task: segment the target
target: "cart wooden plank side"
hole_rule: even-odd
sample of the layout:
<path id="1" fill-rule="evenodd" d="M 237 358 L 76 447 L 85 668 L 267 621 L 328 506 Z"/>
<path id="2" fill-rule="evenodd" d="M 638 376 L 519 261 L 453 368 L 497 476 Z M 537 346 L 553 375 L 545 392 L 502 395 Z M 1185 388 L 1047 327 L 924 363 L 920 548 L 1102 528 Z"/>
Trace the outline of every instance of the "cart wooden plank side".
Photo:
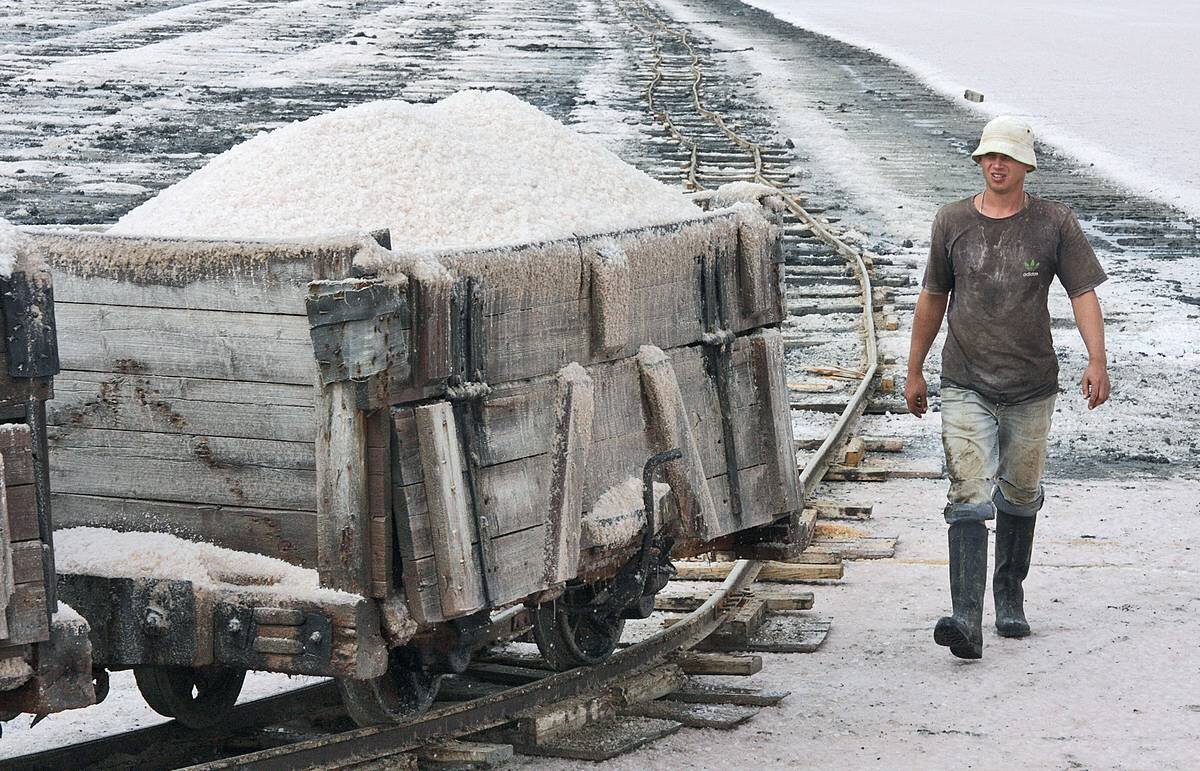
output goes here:
<path id="1" fill-rule="evenodd" d="M 98 666 L 217 664 L 362 679 L 378 678 L 388 666 L 387 651 L 442 635 L 449 620 L 461 631 L 500 607 L 548 602 L 574 584 L 610 578 L 639 551 L 647 516 L 641 501 L 643 467 L 653 455 L 676 448 L 682 456 L 663 465 L 657 525 L 678 557 L 718 546 L 761 554 L 764 542 L 783 542 L 800 509 L 779 326 L 784 316 L 778 228 L 762 208 L 745 206 L 708 212 L 686 222 L 605 235 L 417 258 L 391 248 L 385 233 L 339 241 L 294 243 L 138 239 L 93 232 L 34 232 L 38 252 L 55 270 L 62 365 L 48 428 L 57 525 L 169 532 L 318 569 L 322 586 L 354 600 L 281 602 L 267 587 L 211 588 L 164 580 L 63 576 L 63 589 L 93 623 Z M 143 623 L 152 606 L 179 620 L 165 635 Z"/>

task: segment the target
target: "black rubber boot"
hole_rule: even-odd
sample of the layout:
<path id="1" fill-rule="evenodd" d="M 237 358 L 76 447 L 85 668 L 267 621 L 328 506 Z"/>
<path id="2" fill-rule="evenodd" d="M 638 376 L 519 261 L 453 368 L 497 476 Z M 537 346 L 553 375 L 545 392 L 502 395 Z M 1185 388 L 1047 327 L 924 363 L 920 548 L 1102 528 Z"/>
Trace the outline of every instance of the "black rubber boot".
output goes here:
<path id="1" fill-rule="evenodd" d="M 953 655 L 966 659 L 978 659 L 982 657 L 982 621 L 983 599 L 987 580 L 988 534 L 986 525 L 979 521 L 963 521 L 950 524 L 948 533 L 949 551 L 949 568 L 953 615 L 939 619 L 934 629 L 934 639 L 937 644 L 949 647 Z"/>
<path id="2" fill-rule="evenodd" d="M 1022 517 L 998 512 L 996 520 L 995 569 L 993 580 L 993 591 L 996 615 L 996 627 L 1000 637 L 1021 638 L 1030 635 L 1030 628 L 1025 616 L 1023 606 L 1023 581 L 1027 577 L 1030 564 L 1036 516 Z"/>

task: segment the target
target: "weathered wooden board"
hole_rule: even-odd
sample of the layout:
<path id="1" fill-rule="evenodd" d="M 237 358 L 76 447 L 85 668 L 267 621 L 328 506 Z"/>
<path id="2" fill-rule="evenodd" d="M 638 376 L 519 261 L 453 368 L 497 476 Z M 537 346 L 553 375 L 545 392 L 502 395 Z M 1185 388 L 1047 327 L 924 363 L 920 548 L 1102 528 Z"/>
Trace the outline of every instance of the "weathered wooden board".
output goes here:
<path id="1" fill-rule="evenodd" d="M 248 507 L 316 511 L 316 473 L 313 443 L 234 438 L 178 435 L 99 429 L 71 429 L 60 425 L 49 429 L 52 457 L 51 488 L 62 493 Z"/>
<path id="2" fill-rule="evenodd" d="M 131 373 L 311 385 L 315 368 L 307 318 L 299 316 L 200 310 L 188 310 L 59 302 L 56 307 L 63 369 L 111 373 Z"/>
<path id="3" fill-rule="evenodd" d="M 55 293 L 60 302 L 83 302 L 109 305 L 303 315 L 307 284 L 314 278 L 340 278 L 348 274 L 354 255 L 373 246 L 372 240 L 365 236 L 304 243 L 215 241 L 180 239 L 123 237 L 84 231 L 69 233 L 58 231 L 31 234 L 34 248 L 48 261 L 55 273 Z"/>
<path id="4" fill-rule="evenodd" d="M 322 585 L 349 592 L 366 594 L 368 587 L 368 545 L 369 513 L 366 460 L 366 431 L 364 413 L 356 408 L 355 388 L 351 382 L 336 382 L 317 387 L 318 430 L 314 447 L 315 459 L 314 485 L 316 489 L 318 565 Z"/>
<path id="5" fill-rule="evenodd" d="M 702 539 L 712 538 L 719 534 L 719 516 L 706 482 L 706 474 L 679 383 L 670 361 L 660 350 L 647 346 L 639 353 L 638 363 L 649 414 L 649 426 L 654 439 L 657 453 L 677 447 L 682 451 L 682 458 L 667 464 L 665 474 L 678 502 L 685 527 Z"/>
<path id="6" fill-rule="evenodd" d="M 38 538 L 40 534 L 37 518 L 36 497 L 36 487 L 32 483 L 5 488 L 7 499 L 8 532 L 10 541 L 24 541 Z"/>
<path id="7" fill-rule="evenodd" d="M 554 447 L 551 456 L 551 475 L 549 501 L 544 522 L 545 547 L 544 562 L 546 572 L 542 580 L 549 585 L 564 582 L 576 576 L 580 554 L 583 483 L 587 470 L 593 426 L 594 406 L 594 386 L 591 378 L 581 367 L 561 371 L 557 378 L 557 391 L 554 407 L 557 416 Z"/>
<path id="8" fill-rule="evenodd" d="M 478 560 L 472 556 L 472 543 L 477 541 L 471 507 L 470 492 L 466 475 L 466 462 L 451 406 L 447 401 L 415 408 L 414 414 L 425 480 L 424 485 L 429 513 L 429 526 L 436 570 L 441 609 L 445 617 L 452 617 L 481 608 L 484 602 L 483 589 Z"/>
<path id="9" fill-rule="evenodd" d="M 299 385 L 114 373 L 67 371 L 55 378 L 55 399 L 48 404 L 51 425 L 195 435 L 270 439 L 295 442 L 313 442 L 315 435 L 314 391 L 311 384 Z"/>
<path id="10" fill-rule="evenodd" d="M 282 510 L 74 494 L 55 492 L 52 502 L 56 528 L 84 526 L 104 527 L 124 531 L 170 532 L 183 538 L 206 541 L 235 550 L 264 554 L 306 567 L 317 567 L 316 511 Z M 31 537 L 38 537 L 35 528 Z"/>

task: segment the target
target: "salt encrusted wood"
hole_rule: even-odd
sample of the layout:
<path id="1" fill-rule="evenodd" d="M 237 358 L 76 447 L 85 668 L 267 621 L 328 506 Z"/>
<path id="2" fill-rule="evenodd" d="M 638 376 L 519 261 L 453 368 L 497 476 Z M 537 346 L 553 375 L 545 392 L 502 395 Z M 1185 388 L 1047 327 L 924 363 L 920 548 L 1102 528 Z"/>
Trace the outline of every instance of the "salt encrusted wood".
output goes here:
<path id="1" fill-rule="evenodd" d="M 788 513 L 799 513 L 803 506 L 796 470 L 796 459 L 792 444 L 792 431 L 789 394 L 787 388 L 782 337 L 778 329 L 762 329 L 750 336 L 755 383 L 765 407 L 760 413 L 763 417 L 762 434 L 768 441 L 763 444 L 771 450 L 765 459 L 778 490 L 770 497 L 782 503 Z M 751 521 L 744 521 L 744 525 L 759 524 L 766 519 L 759 517 Z"/>
<path id="2" fill-rule="evenodd" d="M 49 430 L 53 454 L 52 470 L 55 494 L 67 493 L 246 507 L 315 511 L 317 483 L 312 444 L 214 436 L 204 436 L 51 426 Z"/>
<path id="3" fill-rule="evenodd" d="M 8 520 L 8 510 L 6 488 L 0 483 L 0 641 L 8 637 L 7 609 L 15 589 L 12 548 Z M 2 480 L 4 467 L 3 458 L 0 456 L 0 480 Z"/>
<path id="4" fill-rule="evenodd" d="M 58 302 L 57 311 L 63 369 L 97 372 L 133 373 L 274 383 L 311 384 L 313 353 L 307 320 L 304 316 L 138 307 L 116 307 L 98 304 Z"/>
<path id="5" fill-rule="evenodd" d="M 691 418 L 684 402 L 676 376 L 670 360 L 663 351 L 652 346 L 643 346 L 637 357 L 649 414 L 649 425 L 656 439 L 655 449 L 659 452 L 679 447 L 683 454 L 682 459 L 666 464 L 666 477 L 679 503 L 681 515 L 685 526 L 700 539 L 710 538 L 720 533 L 720 522 L 709 488 L 691 424 Z"/>
<path id="6" fill-rule="evenodd" d="M 778 228 L 755 210 L 740 209 L 738 219 L 737 259 L 740 311 L 746 318 L 761 318 L 769 323 L 780 320 L 773 314 L 782 302 L 780 265 L 782 258 Z"/>
<path id="7" fill-rule="evenodd" d="M 309 285 L 308 314 L 313 351 L 324 383 L 346 380 L 361 380 L 390 369 L 393 377 L 403 381 L 409 380 L 409 308 L 406 294 L 394 285 L 360 279 L 350 279 L 341 281 L 316 281 Z"/>
<path id="8" fill-rule="evenodd" d="M 2 305 L 5 329 L 4 340 L 7 351 L 7 370 L 9 375 L 18 378 L 37 378 L 52 377 L 60 370 L 55 326 L 54 295 L 49 272 L 41 265 L 21 264 L 6 278 L 0 276 L 0 305 Z"/>
<path id="9" fill-rule="evenodd" d="M 347 276 L 356 255 L 373 250 L 377 243 L 365 236 L 293 243 L 274 241 L 208 241 L 196 239 L 147 238 L 111 235 L 100 232 L 28 229 L 27 248 L 45 259 L 55 273 L 57 301 L 101 303 L 110 305 L 304 315 L 303 299 L 308 282 L 317 279 L 339 279 Z"/>
<path id="10" fill-rule="evenodd" d="M 48 404 L 49 420 L 52 425 L 69 427 L 228 437 L 312 443 L 315 438 L 314 398 L 312 383 L 301 385 L 247 382 L 186 377 L 162 377 L 154 375 L 72 371 L 59 375 L 55 380 L 55 399 Z"/>
<path id="11" fill-rule="evenodd" d="M 576 575 L 580 553 L 580 516 L 582 505 L 583 479 L 586 471 L 593 427 L 594 403 L 593 380 L 579 364 L 572 364 L 560 371 L 556 379 L 558 392 L 555 407 L 556 420 L 549 502 L 545 524 L 545 583 L 552 584 L 568 581 Z"/>
<path id="12" fill-rule="evenodd" d="M 368 586 L 368 504 L 366 458 L 366 439 L 363 413 L 357 409 L 354 385 L 348 381 L 317 386 L 317 417 L 316 462 L 318 567 L 322 585 L 353 593 L 366 594 Z"/>
<path id="13" fill-rule="evenodd" d="M 464 473 L 465 461 L 451 405 L 446 401 L 415 408 L 414 416 L 420 451 L 433 547 L 436 563 L 442 613 L 449 618 L 475 610 L 483 606 L 483 591 L 478 558 L 472 551 L 471 544 L 475 540 L 470 495 Z"/>
<path id="14" fill-rule="evenodd" d="M 125 531 L 169 532 L 191 540 L 201 540 L 232 549 L 269 555 L 305 567 L 317 568 L 317 515 L 315 511 L 285 510 L 211 504 L 201 504 L 61 493 L 56 492 L 54 498 L 54 518 L 57 527 L 93 526 Z"/>
<path id="15" fill-rule="evenodd" d="M 146 663 L 181 666 L 224 665 L 297 674 L 367 678 L 381 676 L 386 668 L 386 650 L 380 632 L 380 620 L 375 604 L 351 594 L 297 597 L 272 593 L 269 587 L 203 587 L 187 581 L 66 575 L 61 578 L 62 598 L 92 623 L 93 656 L 96 666 L 118 669 Z M 151 606 L 175 622 L 161 634 L 147 634 L 142 621 Z M 306 632 L 307 647 L 301 640 L 299 632 L 316 619 L 327 623 L 331 634 L 315 640 Z M 254 646 L 260 637 L 265 643 Z"/>
<path id="16" fill-rule="evenodd" d="M 369 557 L 368 578 L 370 597 L 384 598 L 390 594 L 393 572 L 393 530 L 391 504 L 391 434 L 389 409 L 378 409 L 364 415 L 366 435 L 366 463 L 368 506 L 370 518 L 368 532 L 368 553 Z"/>
<path id="17" fill-rule="evenodd" d="M 631 291 L 629 261 L 625 253 L 615 241 L 606 241 L 598 244 L 590 255 L 590 294 L 594 350 L 601 355 L 621 349 L 629 344 Z"/>
<path id="18" fill-rule="evenodd" d="M 92 675 L 92 652 L 87 624 L 73 619 L 54 622 L 45 642 L 38 645 L 33 669 L 27 682 L 18 689 L 0 694 L 4 710 L 44 715 L 93 705 L 96 699 L 96 690 Z"/>

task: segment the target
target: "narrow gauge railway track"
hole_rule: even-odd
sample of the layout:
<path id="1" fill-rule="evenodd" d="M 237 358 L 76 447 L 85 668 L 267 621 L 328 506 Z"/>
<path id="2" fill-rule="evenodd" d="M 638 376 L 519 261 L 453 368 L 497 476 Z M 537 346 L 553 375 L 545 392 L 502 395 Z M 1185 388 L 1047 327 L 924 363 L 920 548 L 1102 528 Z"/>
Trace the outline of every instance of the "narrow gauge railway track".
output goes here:
<path id="1" fill-rule="evenodd" d="M 649 111 L 681 149 L 684 162 L 681 181 L 694 192 L 731 182 L 749 182 L 772 187 L 783 202 L 784 260 L 787 269 L 809 265 L 830 266 L 832 256 L 845 261 L 858 284 L 857 301 L 861 306 L 862 375 L 835 423 L 799 476 L 806 498 L 821 479 L 865 408 L 878 366 L 870 273 L 861 252 L 848 244 L 786 187 L 793 159 L 786 148 L 769 148 L 737 132 L 720 112 L 708 108 L 703 100 L 705 73 L 701 55 L 687 34 L 641 0 L 617 0 L 617 11 L 648 46 L 649 75 L 644 95 Z M 648 671 L 674 652 L 690 648 L 708 636 L 735 611 L 761 569 L 761 562 L 742 560 L 697 611 L 643 641 L 616 652 L 601 664 L 550 675 L 534 682 L 460 702 L 447 704 L 400 724 L 347 730 L 192 766 L 205 769 L 248 768 L 262 769 L 345 768 L 408 752 L 430 742 L 461 737 L 510 722 L 529 709 L 595 691 L 622 678 Z M 178 740 L 167 724 L 62 749 L 11 759 L 0 767 L 47 768 L 83 768 L 130 752 L 139 744 Z M 268 725 L 284 716 L 330 710 L 333 689 L 327 684 L 242 705 L 225 727 Z M 496 639 L 512 639 L 520 630 L 512 613 L 498 621 Z M 158 762 L 171 766 L 165 755 Z"/>
<path id="2" fill-rule="evenodd" d="M 770 148 L 737 132 L 725 116 L 707 107 L 703 96 L 705 73 L 702 59 L 687 30 L 675 25 L 643 0 L 615 0 L 619 15 L 644 40 L 648 74 L 644 95 L 650 113 L 682 150 L 682 183 L 691 190 L 700 191 L 731 182 L 750 182 L 774 188 L 786 206 L 783 223 L 785 235 L 783 257 L 791 296 L 799 300 L 803 290 L 801 270 L 807 267 L 828 268 L 832 256 L 845 261 L 859 285 L 855 304 L 860 307 L 862 357 L 861 376 L 832 429 L 801 472 L 800 481 L 806 498 L 835 460 L 835 454 L 865 410 L 878 368 L 878 360 L 871 274 L 862 252 L 846 243 L 827 223 L 805 208 L 800 197 L 787 187 L 793 158 L 785 147 Z"/>

